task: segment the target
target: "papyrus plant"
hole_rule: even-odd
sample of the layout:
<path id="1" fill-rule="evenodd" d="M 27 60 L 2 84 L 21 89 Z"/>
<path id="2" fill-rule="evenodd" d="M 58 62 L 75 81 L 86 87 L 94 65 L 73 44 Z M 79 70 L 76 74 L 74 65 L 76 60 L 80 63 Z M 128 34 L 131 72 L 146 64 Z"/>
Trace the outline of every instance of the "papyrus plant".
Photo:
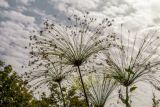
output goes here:
<path id="1" fill-rule="evenodd" d="M 41 87 L 42 85 L 42 87 L 51 86 L 55 84 L 57 84 L 59 88 L 61 96 L 63 102 L 63 106 L 66 107 L 65 99 L 63 94 L 62 83 L 62 82 L 66 80 L 67 77 L 68 79 L 68 75 L 72 72 L 71 71 L 70 67 L 65 66 L 62 64 L 57 60 L 54 61 L 56 62 L 52 62 L 48 59 L 46 63 L 46 61 L 40 62 L 34 62 L 33 69 L 31 69 L 31 71 L 24 74 L 25 79 L 31 84 L 31 89 L 35 89 L 34 90 Z"/>
<path id="2" fill-rule="evenodd" d="M 97 75 L 93 77 L 96 77 L 92 79 L 89 83 L 90 84 L 89 87 L 90 85 L 88 92 L 89 100 L 91 103 L 93 107 L 105 107 L 105 105 L 107 101 L 107 99 L 108 101 L 112 93 L 115 89 L 117 86 L 116 82 L 113 80 L 109 78 L 104 77 L 106 76 L 98 75 Z"/>
<path id="3" fill-rule="evenodd" d="M 111 44 L 109 43 L 110 41 L 116 39 L 111 34 L 107 33 L 107 31 L 112 24 L 107 18 L 98 23 L 96 18 L 90 18 L 87 12 L 84 16 L 80 17 L 79 18 L 76 14 L 68 18 L 68 20 L 66 24 L 59 24 L 55 22 L 51 21 L 45 21 L 44 23 L 44 27 L 38 32 L 34 32 L 30 38 L 32 41 L 31 46 L 31 50 L 30 54 L 34 57 L 37 57 L 37 60 L 40 60 L 48 58 L 50 60 L 57 56 L 63 59 L 61 63 L 68 65 L 72 65 L 72 66 L 77 68 L 83 89 L 85 98 L 86 98 L 86 102 L 88 106 L 89 107 L 89 104 L 86 92 L 84 85 L 84 82 L 82 77 L 81 70 L 80 66 L 81 66 L 94 54 L 96 54 L 102 50 L 107 49 Z M 104 35 L 104 31 L 106 32 L 105 37 Z"/>
<path id="4" fill-rule="evenodd" d="M 152 107 L 158 107 L 159 105 L 160 100 L 156 98 L 156 96 L 154 92 L 153 91 L 152 103 Z"/>
<path id="5" fill-rule="evenodd" d="M 119 39 L 114 42 L 116 45 L 115 47 L 111 48 L 110 49 L 106 54 L 105 52 L 107 65 L 106 68 L 106 73 L 107 73 L 109 77 L 114 79 L 125 88 L 125 96 L 121 95 L 123 96 L 120 97 L 122 101 L 126 106 L 127 107 L 131 107 L 129 94 L 130 90 L 134 91 L 137 87 L 133 86 L 135 83 L 143 81 L 146 82 L 150 83 L 155 86 L 159 86 L 160 81 L 158 80 L 159 70 L 159 66 L 160 62 L 159 57 L 159 48 L 160 44 L 159 39 L 159 32 L 156 30 L 151 30 L 147 33 L 146 34 L 147 30 L 143 35 L 135 34 L 135 35 L 125 31 L 122 28 L 122 33 L 118 34 Z"/>

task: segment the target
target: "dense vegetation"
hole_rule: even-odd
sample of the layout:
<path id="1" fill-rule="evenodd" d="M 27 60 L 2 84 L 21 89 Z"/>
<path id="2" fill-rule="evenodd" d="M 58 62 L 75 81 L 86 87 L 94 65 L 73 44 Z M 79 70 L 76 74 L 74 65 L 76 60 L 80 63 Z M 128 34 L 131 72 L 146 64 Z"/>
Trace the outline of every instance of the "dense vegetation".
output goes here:
<path id="1" fill-rule="evenodd" d="M 5 66 L 3 62 L 0 62 L 0 69 L 1 67 L 0 74 L 0 106 L 3 107 L 21 107 L 25 106 L 30 107 L 30 101 L 32 101 L 32 95 L 30 94 L 25 86 L 24 82 L 22 80 L 16 73 L 17 72 L 12 71 L 12 69 L 11 65 L 9 65 Z"/>

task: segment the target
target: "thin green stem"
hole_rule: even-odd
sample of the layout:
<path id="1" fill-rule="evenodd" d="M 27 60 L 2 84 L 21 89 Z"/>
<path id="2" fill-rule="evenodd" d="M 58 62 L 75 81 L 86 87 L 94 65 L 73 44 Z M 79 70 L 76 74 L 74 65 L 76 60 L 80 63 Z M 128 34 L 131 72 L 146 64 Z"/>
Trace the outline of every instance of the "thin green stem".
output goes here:
<path id="1" fill-rule="evenodd" d="M 131 107 L 129 103 L 129 97 L 128 86 L 126 86 L 126 104 L 125 102 L 126 106 L 127 107 Z"/>
<path id="2" fill-rule="evenodd" d="M 84 93 L 84 94 L 86 101 L 87 106 L 89 107 L 89 103 L 88 99 L 85 88 L 84 84 L 81 73 L 79 65 L 78 67 L 77 65 L 78 69 L 78 70 L 81 82 Z"/>
<path id="3" fill-rule="evenodd" d="M 63 106 L 66 107 L 65 101 L 62 90 L 61 84 L 62 83 L 58 82 L 61 94 L 63 102 Z"/>

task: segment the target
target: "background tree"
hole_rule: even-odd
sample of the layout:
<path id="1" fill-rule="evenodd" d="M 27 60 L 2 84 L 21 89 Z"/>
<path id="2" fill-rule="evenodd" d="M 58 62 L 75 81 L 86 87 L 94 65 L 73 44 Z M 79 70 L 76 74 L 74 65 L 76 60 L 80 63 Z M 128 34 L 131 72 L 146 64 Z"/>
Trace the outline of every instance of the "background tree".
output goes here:
<path id="1" fill-rule="evenodd" d="M 80 95 L 77 93 L 77 89 L 73 86 L 72 86 L 68 89 L 64 87 L 62 87 L 63 92 L 64 96 L 64 101 L 65 99 L 66 105 L 68 107 L 87 107 L 86 102 L 85 104 L 85 99 Z M 57 107 L 61 107 L 60 106 L 62 100 L 62 97 L 59 95 L 61 95 L 60 93 L 58 84 L 52 84 L 50 87 L 51 94 L 49 95 L 48 99 L 50 100 L 50 104 L 53 106 Z"/>
<path id="2" fill-rule="evenodd" d="M 1 60 L 0 62 L 0 107 L 25 107 L 23 106 L 27 107 L 31 107 L 32 97 L 31 93 L 29 93 L 27 88 L 25 86 L 25 82 L 22 81 L 22 77 L 21 79 L 12 69 L 12 66 L 10 65 L 5 65 Z"/>

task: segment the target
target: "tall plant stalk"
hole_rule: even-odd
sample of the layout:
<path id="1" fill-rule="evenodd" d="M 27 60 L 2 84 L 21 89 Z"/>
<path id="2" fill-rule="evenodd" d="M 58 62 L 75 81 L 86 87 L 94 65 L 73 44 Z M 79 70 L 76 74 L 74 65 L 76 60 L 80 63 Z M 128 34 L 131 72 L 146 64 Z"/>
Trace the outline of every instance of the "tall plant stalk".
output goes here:
<path id="1" fill-rule="evenodd" d="M 126 107 L 131 107 L 129 101 L 129 90 L 127 85 L 126 87 Z"/>
<path id="2" fill-rule="evenodd" d="M 66 107 L 66 105 L 63 93 L 61 83 L 59 81 L 58 83 L 60 90 L 63 102 L 63 106 Z"/>
<path id="3" fill-rule="evenodd" d="M 89 102 L 85 88 L 82 76 L 81 71 L 79 66 L 77 66 L 78 70 L 81 83 L 83 90 L 86 101 L 87 106 L 89 107 Z"/>

